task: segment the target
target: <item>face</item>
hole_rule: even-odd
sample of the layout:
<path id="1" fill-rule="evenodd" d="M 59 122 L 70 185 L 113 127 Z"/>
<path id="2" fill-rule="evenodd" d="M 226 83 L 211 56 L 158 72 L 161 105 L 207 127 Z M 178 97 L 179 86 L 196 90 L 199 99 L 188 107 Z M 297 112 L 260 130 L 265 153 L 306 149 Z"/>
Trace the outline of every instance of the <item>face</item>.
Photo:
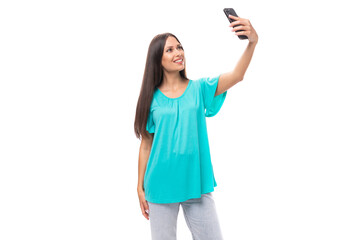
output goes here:
<path id="1" fill-rule="evenodd" d="M 162 65 L 164 69 L 164 71 L 170 72 L 179 71 L 183 70 L 185 67 L 185 61 L 184 52 L 181 44 L 174 37 L 170 36 L 167 39 L 164 49 L 163 55 L 162 58 Z"/>

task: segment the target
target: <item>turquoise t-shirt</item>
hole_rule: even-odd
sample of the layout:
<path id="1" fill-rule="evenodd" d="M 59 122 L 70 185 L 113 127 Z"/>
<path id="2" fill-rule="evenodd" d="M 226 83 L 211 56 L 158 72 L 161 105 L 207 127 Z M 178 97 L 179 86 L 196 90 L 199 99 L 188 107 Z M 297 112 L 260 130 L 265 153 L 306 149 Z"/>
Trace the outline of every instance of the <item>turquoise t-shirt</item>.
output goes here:
<path id="1" fill-rule="evenodd" d="M 227 91 L 215 97 L 215 93 L 220 75 L 212 78 L 201 78 L 197 80 L 190 80 L 186 89 L 180 97 L 174 98 L 170 98 L 166 96 L 157 88 L 155 89 L 147 121 L 146 130 L 150 133 L 154 133 L 153 142 L 146 169 L 144 180 L 145 199 L 150 202 L 155 203 L 169 203 L 182 202 L 192 198 L 200 198 L 202 194 L 213 192 L 217 184 L 215 179 L 212 165 L 205 117 L 211 117 L 216 115 L 220 109 L 226 97 Z"/>

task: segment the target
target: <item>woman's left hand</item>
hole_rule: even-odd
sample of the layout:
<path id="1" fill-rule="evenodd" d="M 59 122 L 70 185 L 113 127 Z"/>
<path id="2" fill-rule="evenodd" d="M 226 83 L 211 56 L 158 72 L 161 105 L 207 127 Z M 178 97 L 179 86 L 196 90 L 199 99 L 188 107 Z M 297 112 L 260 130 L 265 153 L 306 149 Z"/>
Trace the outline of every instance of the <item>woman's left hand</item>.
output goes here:
<path id="1" fill-rule="evenodd" d="M 237 36 L 238 35 L 245 35 L 247 36 L 250 43 L 257 43 L 258 41 L 258 36 L 255 30 L 252 26 L 249 20 L 244 18 L 237 17 L 232 15 L 229 15 L 229 17 L 235 20 L 228 26 L 231 27 L 232 27 L 232 32 L 233 30 Z M 239 25 L 239 24 L 243 26 L 234 27 L 235 25 Z M 235 32 L 238 30 L 245 30 L 240 32 Z"/>

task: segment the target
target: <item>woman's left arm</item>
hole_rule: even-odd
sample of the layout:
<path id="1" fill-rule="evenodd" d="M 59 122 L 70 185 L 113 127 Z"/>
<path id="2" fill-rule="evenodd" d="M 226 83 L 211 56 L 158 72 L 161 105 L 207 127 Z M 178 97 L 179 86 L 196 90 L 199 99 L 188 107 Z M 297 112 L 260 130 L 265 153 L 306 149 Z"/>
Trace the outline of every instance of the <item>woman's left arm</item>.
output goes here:
<path id="1" fill-rule="evenodd" d="M 243 80 L 246 71 L 249 65 L 258 40 L 258 36 L 255 30 L 248 19 L 237 17 L 230 15 L 229 17 L 236 20 L 230 24 L 229 27 L 233 27 L 232 31 L 243 30 L 245 31 L 234 33 L 237 35 L 246 35 L 249 41 L 248 45 L 233 71 L 225 73 L 220 75 L 216 92 L 215 91 L 215 96 L 221 94 L 229 89 L 237 83 Z M 233 26 L 241 24 L 243 26 L 234 27 Z"/>

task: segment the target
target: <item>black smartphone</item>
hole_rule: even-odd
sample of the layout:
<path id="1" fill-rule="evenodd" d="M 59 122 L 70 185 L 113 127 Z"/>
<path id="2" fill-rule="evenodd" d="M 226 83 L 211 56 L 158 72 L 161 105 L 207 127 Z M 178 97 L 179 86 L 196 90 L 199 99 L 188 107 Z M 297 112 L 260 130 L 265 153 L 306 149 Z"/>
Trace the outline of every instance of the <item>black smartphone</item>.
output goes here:
<path id="1" fill-rule="evenodd" d="M 235 16 L 238 17 L 238 16 L 233 8 L 224 8 L 223 10 L 230 23 L 236 20 L 233 20 L 235 19 L 229 18 L 229 15 Z M 249 38 L 245 35 L 238 35 L 239 39 L 244 40 L 244 39 L 248 39 Z M 238 30 L 235 32 L 240 32 L 245 30 Z M 233 27 L 242 26 L 241 24 L 240 25 L 236 25 Z"/>

